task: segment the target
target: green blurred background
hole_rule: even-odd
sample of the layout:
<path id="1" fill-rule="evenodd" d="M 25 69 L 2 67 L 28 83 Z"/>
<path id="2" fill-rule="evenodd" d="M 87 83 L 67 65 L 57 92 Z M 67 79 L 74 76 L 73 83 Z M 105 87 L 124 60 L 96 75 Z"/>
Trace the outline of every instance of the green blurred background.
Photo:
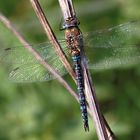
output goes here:
<path id="1" fill-rule="evenodd" d="M 53 80 L 48 82 L 21 84 L 12 83 L 8 81 L 7 76 L 6 69 L 0 66 L 0 136 L 0 140 L 68 140 L 75 139 L 88 140 L 97 139 L 93 125 L 90 119 L 90 132 L 86 133 L 84 131 L 80 112 L 78 103 L 71 96 L 56 80 Z M 93 76 L 96 90 L 101 109 L 113 131 L 115 133 L 119 140 L 140 140 L 140 123 L 139 119 L 140 107 L 139 99 L 140 85 L 140 65 L 129 67 L 124 69 L 118 68 L 120 69 L 107 70 L 100 72 L 91 71 Z M 136 19 L 139 20 L 140 16 L 140 1 L 138 0 L 85 0 L 74 0 L 74 3 L 77 15 L 81 23 L 80 27 L 83 32 L 105 28 Z M 28 0 L 11 0 L 13 1 L 5 0 L 0 2 L 0 11 L 9 18 L 18 30 L 25 38 L 30 43 L 37 43 L 46 41 L 47 38 Z M 58 1 L 54 0 L 40 0 L 40 2 L 50 23 L 56 34 L 59 38 L 63 38 L 63 32 L 59 32 L 59 27 L 62 17 Z M 65 78 L 71 85 L 75 90 L 76 88 L 69 76 L 65 76 Z M 12 45 L 16 45 L 18 41 L 10 42 L 10 38 L 6 37 L 4 39 Z"/>

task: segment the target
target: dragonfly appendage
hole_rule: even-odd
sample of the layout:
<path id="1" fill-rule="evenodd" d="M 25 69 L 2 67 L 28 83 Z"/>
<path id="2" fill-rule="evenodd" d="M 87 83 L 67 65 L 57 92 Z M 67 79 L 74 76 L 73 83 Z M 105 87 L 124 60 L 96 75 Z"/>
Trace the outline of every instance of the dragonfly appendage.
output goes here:
<path id="1" fill-rule="evenodd" d="M 77 88 L 79 96 L 80 108 L 82 114 L 83 124 L 84 122 L 84 127 L 85 131 L 89 131 L 88 118 L 87 111 L 86 100 L 84 92 L 84 83 L 82 70 L 81 63 L 81 56 L 79 55 L 75 56 L 72 57 L 74 65 L 76 77 L 77 84 Z"/>

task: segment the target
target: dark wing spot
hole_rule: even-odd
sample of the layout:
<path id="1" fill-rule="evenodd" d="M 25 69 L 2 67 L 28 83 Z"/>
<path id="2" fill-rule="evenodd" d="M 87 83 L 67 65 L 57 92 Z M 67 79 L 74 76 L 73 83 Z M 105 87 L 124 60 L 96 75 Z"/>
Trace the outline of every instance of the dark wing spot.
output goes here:
<path id="1" fill-rule="evenodd" d="M 11 48 L 6 48 L 3 50 L 7 51 L 12 49 Z"/>
<path id="2" fill-rule="evenodd" d="M 16 71 L 20 68 L 18 67 L 16 68 L 14 68 L 13 71 Z"/>

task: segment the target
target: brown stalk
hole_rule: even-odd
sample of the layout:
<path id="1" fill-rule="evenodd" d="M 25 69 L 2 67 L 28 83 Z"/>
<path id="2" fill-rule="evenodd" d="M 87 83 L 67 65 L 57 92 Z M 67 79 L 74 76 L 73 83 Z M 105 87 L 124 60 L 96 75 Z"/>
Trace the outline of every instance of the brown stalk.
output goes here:
<path id="1" fill-rule="evenodd" d="M 87 65 L 85 64 L 83 64 L 83 68 L 85 85 L 86 92 L 85 93 L 87 98 L 88 104 L 89 105 L 88 112 L 90 109 L 90 114 L 92 118 L 95 125 L 96 130 L 99 140 L 114 140 L 114 136 L 112 131 L 111 130 L 107 122 L 104 117 L 101 113 L 98 102 L 96 97 L 95 90 L 92 83 L 92 79 L 90 74 L 87 68 Z M 75 19 L 76 15 L 75 10 L 73 5 L 72 0 L 59 0 L 59 5 L 60 3 L 61 10 L 63 14 L 64 20 L 66 20 L 71 17 L 74 17 Z M 83 51 L 83 62 L 86 62 L 85 58 L 86 59 L 84 52 Z"/>

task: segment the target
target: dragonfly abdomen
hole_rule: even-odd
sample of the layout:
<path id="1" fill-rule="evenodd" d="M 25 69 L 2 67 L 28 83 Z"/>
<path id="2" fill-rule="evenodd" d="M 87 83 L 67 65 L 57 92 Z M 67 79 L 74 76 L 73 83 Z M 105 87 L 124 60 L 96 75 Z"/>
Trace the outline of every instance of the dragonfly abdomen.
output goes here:
<path id="1" fill-rule="evenodd" d="M 84 86 L 83 77 L 81 63 L 81 57 L 80 55 L 76 55 L 72 57 L 74 63 L 74 67 L 75 71 L 77 84 L 77 88 L 79 96 L 80 108 L 82 115 L 82 117 L 84 125 L 85 131 L 88 131 L 89 130 L 88 121 L 87 108 L 86 104 L 86 100 L 84 92 Z"/>

